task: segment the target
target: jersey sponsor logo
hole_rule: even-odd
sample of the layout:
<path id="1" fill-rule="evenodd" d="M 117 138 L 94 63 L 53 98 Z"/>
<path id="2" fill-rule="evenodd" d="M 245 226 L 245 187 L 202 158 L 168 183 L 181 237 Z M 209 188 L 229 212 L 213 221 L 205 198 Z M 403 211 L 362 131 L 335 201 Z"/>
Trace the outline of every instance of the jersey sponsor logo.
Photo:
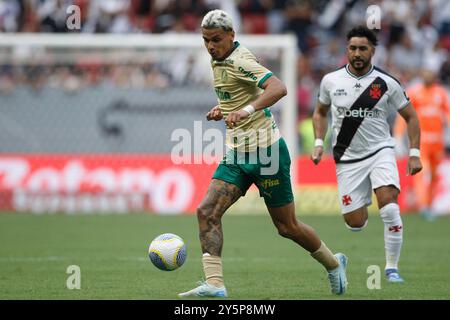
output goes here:
<path id="1" fill-rule="evenodd" d="M 364 108 L 354 109 L 348 109 L 344 107 L 338 107 L 337 110 L 337 117 L 340 118 L 350 117 L 355 118 L 359 118 L 357 117 L 364 118 L 381 118 L 382 114 L 381 110 L 369 110 Z"/>
<path id="2" fill-rule="evenodd" d="M 226 67 L 228 65 L 232 65 L 234 64 L 234 60 L 230 59 L 227 59 L 223 61 L 215 61 L 213 62 L 214 66 L 222 66 Z"/>
<path id="3" fill-rule="evenodd" d="M 344 195 L 342 198 L 342 202 L 344 206 L 347 206 L 351 204 L 352 200 L 351 196 L 349 195 Z"/>
<path id="4" fill-rule="evenodd" d="M 347 96 L 347 94 L 344 89 L 336 89 L 336 90 L 333 95 L 336 96 Z"/>
<path id="5" fill-rule="evenodd" d="M 241 67 L 239 67 L 238 70 L 246 76 L 244 77 L 248 77 L 255 81 L 257 80 L 257 77 L 250 71 L 248 71 Z"/>
<path id="6" fill-rule="evenodd" d="M 280 183 L 279 179 L 265 179 L 261 181 L 259 185 L 263 188 L 266 189 L 270 187 L 276 186 L 281 184 Z"/>
<path id="7" fill-rule="evenodd" d="M 231 94 L 229 92 L 220 90 L 221 89 L 216 88 L 215 90 L 217 97 L 218 95 L 219 100 L 224 101 L 231 100 Z"/>
<path id="8" fill-rule="evenodd" d="M 333 154 L 335 162 L 338 163 L 344 154 L 346 150 L 352 141 L 362 122 L 368 114 L 365 110 L 374 112 L 373 109 L 381 98 L 387 91 L 387 84 L 381 77 L 377 77 L 361 94 L 354 102 L 348 110 L 351 116 L 354 111 L 358 116 L 354 117 L 352 116 L 343 118 L 340 130 L 337 136 L 335 144 L 333 148 Z M 370 93 L 375 89 L 375 93 Z M 374 98 L 376 94 L 376 98 Z"/>

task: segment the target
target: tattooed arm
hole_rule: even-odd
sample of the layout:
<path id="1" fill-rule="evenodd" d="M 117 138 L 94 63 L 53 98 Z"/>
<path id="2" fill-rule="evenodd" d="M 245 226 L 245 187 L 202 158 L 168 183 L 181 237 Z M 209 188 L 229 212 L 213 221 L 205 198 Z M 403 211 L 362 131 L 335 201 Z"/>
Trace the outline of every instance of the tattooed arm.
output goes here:
<path id="1" fill-rule="evenodd" d="M 226 210 L 242 196 L 242 192 L 236 185 L 225 182 L 221 180 L 213 179 L 211 182 L 206 195 L 204 199 L 197 210 L 197 214 L 200 232 L 200 240 L 203 253 L 208 253 L 214 256 L 221 256 L 223 241 L 223 236 L 221 219 Z"/>

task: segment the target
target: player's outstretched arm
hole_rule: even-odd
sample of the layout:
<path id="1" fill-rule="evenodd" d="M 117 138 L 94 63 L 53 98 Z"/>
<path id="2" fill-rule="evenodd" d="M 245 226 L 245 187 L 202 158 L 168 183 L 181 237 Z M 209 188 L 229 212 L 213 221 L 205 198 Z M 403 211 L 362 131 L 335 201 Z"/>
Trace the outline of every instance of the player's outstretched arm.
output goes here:
<path id="1" fill-rule="evenodd" d="M 264 92 L 254 101 L 248 106 L 238 111 L 229 113 L 225 121 L 230 128 L 234 127 L 236 123 L 246 118 L 251 114 L 256 111 L 264 109 L 271 106 L 287 94 L 287 90 L 285 84 L 279 79 L 273 75 L 265 81 L 262 86 Z"/>
<path id="2" fill-rule="evenodd" d="M 321 104 L 323 103 L 318 102 L 313 114 L 313 126 L 315 139 L 315 146 L 313 152 L 311 156 L 311 160 L 317 165 L 321 160 L 323 153 L 323 141 L 325 137 L 327 131 L 328 125 L 328 121 L 327 116 L 330 106 Z"/>
<path id="3" fill-rule="evenodd" d="M 405 120 L 407 127 L 407 132 L 411 149 L 420 149 L 420 129 L 419 120 L 416 112 L 410 103 L 406 107 L 399 111 L 399 113 Z M 407 174 L 414 175 L 422 170 L 422 166 L 420 158 L 416 153 L 411 153 L 408 162 L 408 170 Z"/>

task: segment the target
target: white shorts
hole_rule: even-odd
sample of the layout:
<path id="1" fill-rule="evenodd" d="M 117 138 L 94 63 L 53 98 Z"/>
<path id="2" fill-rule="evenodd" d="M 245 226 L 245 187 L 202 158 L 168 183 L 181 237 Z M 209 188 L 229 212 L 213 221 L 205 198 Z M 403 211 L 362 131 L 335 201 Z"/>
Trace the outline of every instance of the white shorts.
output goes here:
<path id="1" fill-rule="evenodd" d="M 370 158 L 354 163 L 340 163 L 336 164 L 336 170 L 342 215 L 368 205 L 372 204 L 372 190 L 384 186 L 393 185 L 400 191 L 399 175 L 396 161 L 394 149 L 390 148 L 386 148 L 381 150 Z"/>

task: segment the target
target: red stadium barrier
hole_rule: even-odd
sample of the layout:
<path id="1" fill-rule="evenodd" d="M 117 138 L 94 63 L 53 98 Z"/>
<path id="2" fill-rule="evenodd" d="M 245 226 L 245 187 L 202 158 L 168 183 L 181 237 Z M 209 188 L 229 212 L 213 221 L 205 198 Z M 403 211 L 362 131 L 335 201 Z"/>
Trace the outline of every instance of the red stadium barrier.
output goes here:
<path id="1" fill-rule="evenodd" d="M 124 155 L 119 156 L 103 155 L 84 155 L 80 156 L 56 155 L 21 155 L 19 156 L 0 156 L 0 192 L 3 196 L 0 202 L 0 210 L 6 210 L 39 212 L 66 212 L 70 213 L 81 212 L 121 212 L 150 211 L 165 213 L 193 212 L 205 192 L 215 165 L 173 165 L 170 156 L 157 156 Z"/>
<path id="2" fill-rule="evenodd" d="M 198 164 L 188 164 L 177 165 L 173 164 L 169 155 L 48 155 L 37 154 L 33 155 L 0 155 L 0 210 L 9 211 L 43 213 L 52 212 L 79 213 L 93 213 L 114 212 L 119 213 L 148 211 L 164 214 L 174 214 L 182 212 L 192 213 L 203 198 L 216 165 Z M 326 157 L 319 166 L 314 166 L 308 157 L 298 157 L 297 162 L 298 173 L 296 187 L 313 186 L 320 189 L 320 185 L 327 186 L 336 185 L 335 167 L 332 159 Z M 441 211 L 450 212 L 450 157 L 439 168 L 439 187 L 437 191 L 435 206 Z M 403 210 L 411 210 L 412 177 L 406 175 L 406 159 L 400 159 L 399 163 L 402 191 L 399 201 Z"/>

